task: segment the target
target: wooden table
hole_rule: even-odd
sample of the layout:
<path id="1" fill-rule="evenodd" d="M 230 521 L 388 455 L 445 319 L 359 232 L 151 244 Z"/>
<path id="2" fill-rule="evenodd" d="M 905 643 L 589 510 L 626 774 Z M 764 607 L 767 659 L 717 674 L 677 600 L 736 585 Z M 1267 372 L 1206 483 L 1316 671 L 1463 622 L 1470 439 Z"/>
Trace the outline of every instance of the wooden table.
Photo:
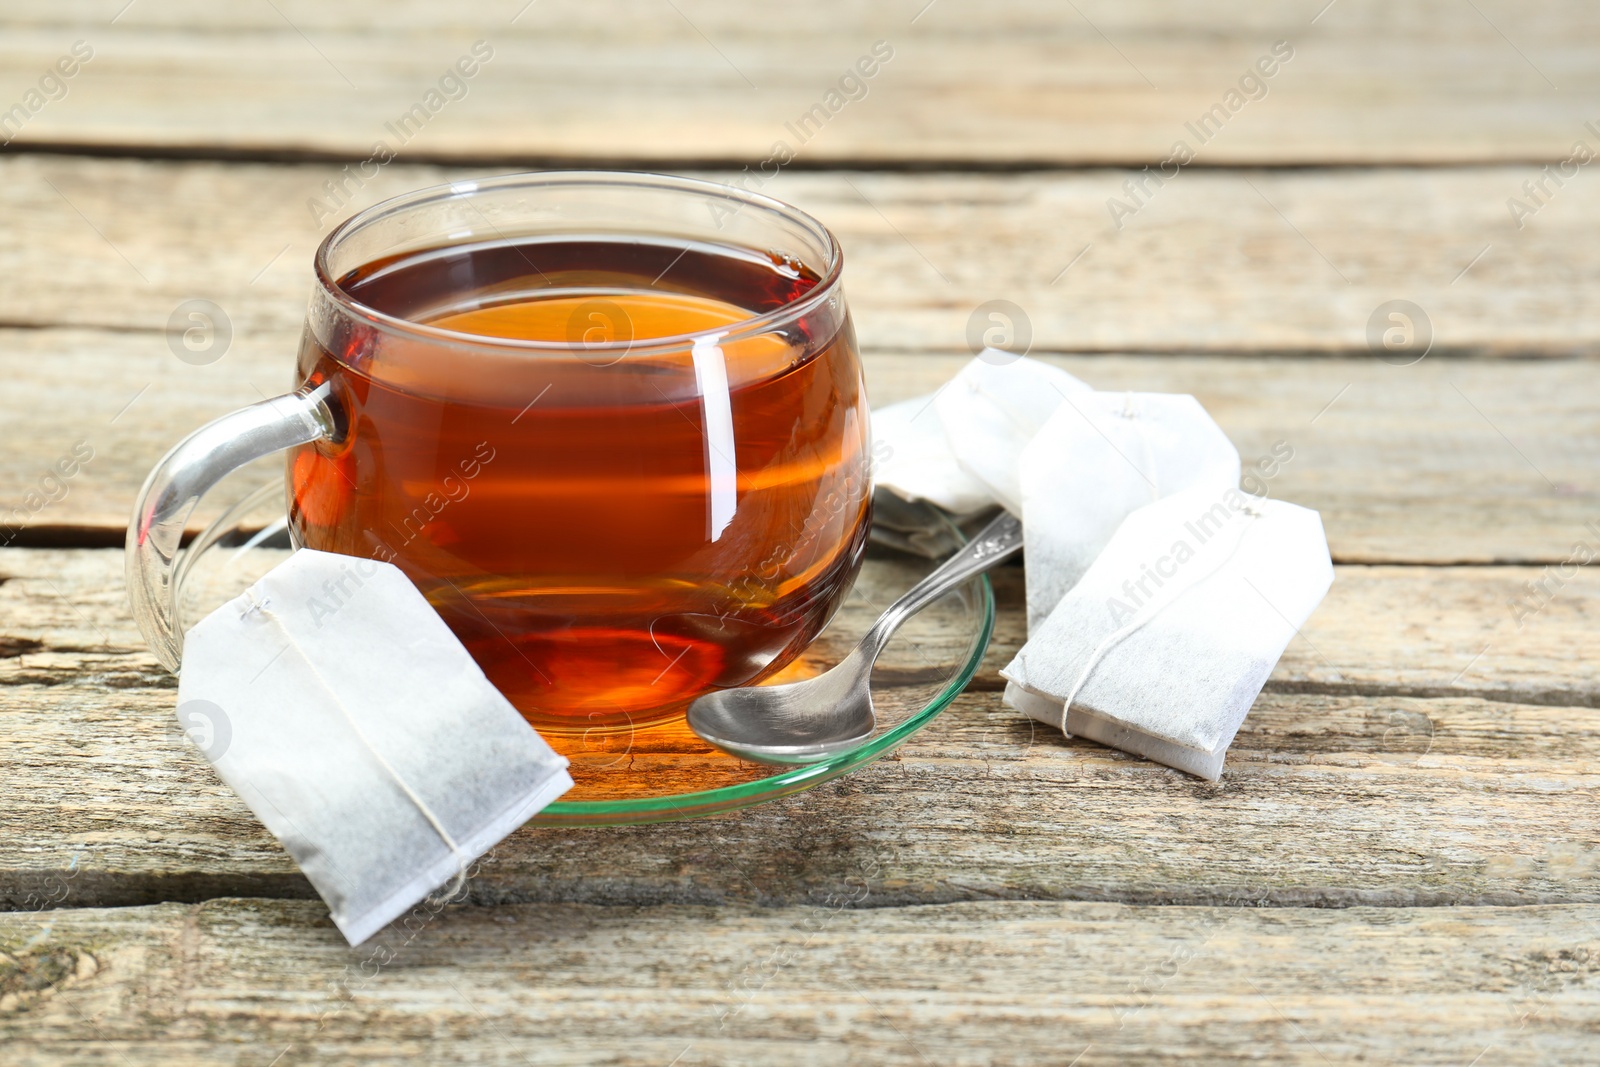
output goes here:
<path id="1" fill-rule="evenodd" d="M 24 105 L 1 163 L 1 502 L 20 527 L 0 552 L 0 990 L 0 1060 L 8 1064 L 613 1063 L 1572 1063 L 1600 1060 L 1600 661 L 1595 655 L 1600 587 L 1574 543 L 1600 547 L 1599 176 L 1572 160 L 1575 141 L 1600 152 L 1600 8 L 1575 2 L 1518 7 L 1503 0 L 1200 3 L 917 0 L 880 5 L 716 2 L 204 5 L 195 0 L 11 0 L 0 20 L 0 107 Z M 1031 725 L 1000 703 L 998 668 L 1022 641 L 1021 569 L 1000 573 L 998 637 L 970 691 L 897 757 L 781 803 L 706 821 L 632 828 L 518 831 L 497 851 L 471 896 L 417 932 L 385 935 L 392 962 L 346 946 L 290 860 L 179 734 L 173 684 L 139 641 L 125 606 L 119 546 L 133 490 L 166 445 L 207 418 L 287 388 L 315 244 L 335 220 L 378 198 L 452 177 L 548 166 L 630 166 L 740 179 L 783 138 L 795 153 L 764 190 L 813 211 L 840 234 L 875 404 L 927 392 L 963 362 L 968 315 L 985 300 L 1011 299 L 1030 316 L 1034 353 L 1103 388 L 1194 392 L 1252 461 L 1282 440 L 1295 450 L 1271 492 L 1322 511 L 1338 570 L 1335 587 L 1262 693 L 1216 785 Z M 232 322 L 227 356 L 200 367 L 173 358 L 167 317 L 187 298 L 214 300 Z M 1434 343 L 1409 367 L 1375 357 L 1366 337 L 1373 309 L 1396 298 L 1425 309 Z M 425 96 L 480 39 L 493 56 L 437 107 Z M 417 123 L 393 160 L 367 177 L 359 166 L 405 114 Z M 894 50 L 873 77 L 826 96 L 878 40 Z M 82 441 L 94 458 L 59 488 L 46 469 Z M 1159 187 L 1147 178 L 1182 139 L 1195 157 Z M 28 97 L 80 40 L 93 56 Z M 784 125 L 812 114 L 804 145 Z"/>

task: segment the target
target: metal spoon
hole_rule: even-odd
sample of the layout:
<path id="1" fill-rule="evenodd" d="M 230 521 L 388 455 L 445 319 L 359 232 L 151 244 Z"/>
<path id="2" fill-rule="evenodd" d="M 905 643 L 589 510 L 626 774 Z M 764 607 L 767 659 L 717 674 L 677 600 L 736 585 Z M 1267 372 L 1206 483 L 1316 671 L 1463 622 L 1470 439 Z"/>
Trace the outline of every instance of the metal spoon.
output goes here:
<path id="1" fill-rule="evenodd" d="M 868 684 L 873 663 L 894 632 L 910 617 L 948 591 L 1006 559 L 1023 546 L 1021 521 L 1004 512 L 968 543 L 894 603 L 879 618 L 859 643 L 841 662 L 817 677 L 787 684 L 724 689 L 701 696 L 691 704 L 687 714 L 688 724 L 702 739 L 738 757 L 769 763 L 800 764 L 815 762 L 857 746 L 871 737 L 877 725 Z"/>

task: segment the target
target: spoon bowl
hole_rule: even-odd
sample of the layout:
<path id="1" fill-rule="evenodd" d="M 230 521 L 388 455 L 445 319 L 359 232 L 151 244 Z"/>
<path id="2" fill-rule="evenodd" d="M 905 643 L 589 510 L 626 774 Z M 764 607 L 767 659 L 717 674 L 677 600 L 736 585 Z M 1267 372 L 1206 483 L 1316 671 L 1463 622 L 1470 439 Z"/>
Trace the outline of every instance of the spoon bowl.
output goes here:
<path id="1" fill-rule="evenodd" d="M 697 698 L 687 712 L 688 725 L 705 741 L 740 758 L 774 764 L 801 764 L 817 762 L 866 742 L 877 729 L 869 685 L 872 666 L 891 636 L 907 619 L 951 589 L 1007 559 L 1022 547 L 1022 526 L 1013 516 L 1003 513 L 972 540 L 886 609 L 859 643 L 841 662 L 817 677 L 779 685 L 720 689 Z"/>

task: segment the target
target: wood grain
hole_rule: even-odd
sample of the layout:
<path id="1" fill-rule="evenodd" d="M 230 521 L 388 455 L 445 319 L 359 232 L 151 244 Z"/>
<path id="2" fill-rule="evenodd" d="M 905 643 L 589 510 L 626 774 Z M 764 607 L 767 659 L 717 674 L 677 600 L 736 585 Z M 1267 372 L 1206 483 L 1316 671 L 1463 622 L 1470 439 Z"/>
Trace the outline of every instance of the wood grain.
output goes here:
<path id="1" fill-rule="evenodd" d="M 418 157 L 632 161 L 714 159 L 756 164 L 784 139 L 806 163 L 1080 164 L 1160 161 L 1184 137 L 1208 164 L 1482 161 L 1564 158 L 1599 84 L 1593 63 L 1594 11 L 1576 3 L 1521 9 L 1500 0 L 1467 5 L 1431 0 L 1400 9 L 1374 0 L 1345 0 L 1334 9 L 1292 0 L 1256 4 L 1089 1 L 1066 8 L 1039 0 L 853 5 L 842 0 L 760 12 L 727 0 L 653 4 L 503 1 L 453 10 L 419 2 L 350 8 L 297 0 L 223 8 L 194 1 L 135 5 L 31 0 L 6 7 L 6 96 L 17 100 L 76 39 L 96 50 L 65 99 L 46 105 L 22 130 L 17 143 L 225 153 L 324 153 L 365 159 L 378 138 L 401 144 L 385 127 L 420 101 L 476 39 L 490 43 L 495 57 L 403 147 Z M 881 39 L 895 56 L 808 141 L 787 130 Z M 1248 103 L 1225 96 L 1278 39 L 1291 42 L 1295 53 Z M 1236 110 L 1207 144 L 1185 129 L 1215 104 Z"/>
<path id="2" fill-rule="evenodd" d="M 1587 243 L 1565 239 L 1573 228 L 1600 222 L 1600 186 L 1574 181 L 1520 233 L 1501 216 L 1515 168 L 1286 174 L 1252 178 L 1269 204 L 1232 174 L 1191 174 L 1108 241 L 1099 212 L 1112 172 L 1005 176 L 784 174 L 781 191 L 839 228 L 849 255 L 848 282 L 878 404 L 933 389 L 959 366 L 968 315 L 984 300 L 1003 296 L 1026 308 L 1037 352 L 1073 352 L 1064 365 L 1100 387 L 1195 392 L 1251 460 L 1282 439 L 1297 450 L 1273 492 L 1324 512 L 1337 558 L 1351 562 L 1560 562 L 1596 512 L 1593 355 L 1599 320 L 1585 312 L 1600 271 Z M 221 413 L 288 388 L 317 229 L 302 206 L 328 168 L 17 158 L 0 160 L 0 192 L 17 232 L 0 252 L 10 283 L 0 298 L 0 361 L 10 385 L 0 398 L 11 446 L 0 453 L 0 504 L 11 514 L 66 450 L 83 440 L 97 455 L 63 500 L 12 517 L 51 536 L 113 538 L 147 469 L 180 434 Z M 1390 366 L 1366 349 L 1366 321 L 1379 302 L 1402 294 L 1424 305 L 1434 324 L 1436 350 L 1415 366 Z M 196 367 L 175 357 L 167 323 L 176 306 L 191 297 L 215 300 L 231 320 L 234 340 L 218 362 Z M 368 200 L 466 172 L 393 166 L 362 192 Z M 1541 356 L 1504 365 L 1468 357 L 1486 354 Z M 1060 272 L 1087 243 L 1093 247 L 1064 277 Z M 1109 354 L 1131 349 L 1160 353 L 1146 358 Z"/>
<path id="3" fill-rule="evenodd" d="M 1477 1058 L 1511 1065 L 1587 1061 L 1599 1022 L 1600 914 L 1594 906 L 1340 910 L 1171 907 L 1005 902 L 885 909 L 700 907 L 616 908 L 563 905 L 452 907 L 350 950 L 314 903 L 224 899 L 200 905 L 0 915 L 0 1037 L 17 1067 L 67 1060 L 138 1065 L 401 1062 L 605 1064 L 952 1064 L 1399 1063 L 1459 1067 Z"/>
<path id="4" fill-rule="evenodd" d="M 1284 441 L 1295 455 L 1267 485 L 1273 495 L 1320 511 L 1338 562 L 1561 563 L 1580 539 L 1600 545 L 1588 524 L 1600 520 L 1600 424 L 1592 417 L 1596 396 L 1594 364 L 1585 360 L 1499 361 L 1430 359 L 1403 369 L 1372 360 L 1154 356 L 1048 358 L 1100 388 L 1194 393 L 1252 464 Z M 199 368 L 175 360 L 160 335 L 50 329 L 0 332 L 0 365 L 8 380 L 0 405 L 11 438 L 0 456 L 0 520 L 34 530 L 35 541 L 119 543 L 138 487 L 153 464 L 185 433 L 224 413 L 288 389 L 294 341 L 288 334 L 241 337 L 223 361 Z M 877 404 L 934 391 L 970 357 L 964 353 L 889 354 L 869 352 L 866 358 L 870 391 Z M 210 514 L 283 468 L 268 459 L 218 492 L 200 514 Z M 48 469 L 82 441 L 95 455 L 61 490 L 53 486 Z"/>
<path id="5" fill-rule="evenodd" d="M 845 279 L 861 340 L 870 351 L 962 350 L 973 311 L 989 300 L 1009 299 L 1029 317 L 1033 349 L 1042 352 L 1316 353 L 1369 355 L 1366 324 L 1378 305 L 1398 297 L 1419 303 L 1432 323 L 1433 355 L 1593 356 L 1600 348 L 1600 324 L 1584 310 L 1600 278 L 1600 255 L 1569 235 L 1600 224 L 1600 184 L 1579 173 L 1518 229 L 1505 204 L 1537 170 L 1502 167 L 1192 172 L 1172 181 L 1118 229 L 1106 210 L 1129 176 L 1121 170 L 1005 174 L 783 173 L 761 190 L 813 213 L 838 234 L 847 257 Z M 279 166 L 22 156 L 0 157 L 0 204 L 14 228 L 0 255 L 10 283 L 0 298 L 0 324 L 34 327 L 68 325 L 160 333 L 179 302 L 201 296 L 223 307 L 240 343 L 270 330 L 297 336 L 310 288 L 312 252 L 330 227 L 355 209 L 416 188 L 505 170 L 390 165 L 352 194 L 352 202 L 318 223 L 307 204 L 340 169 L 331 163 Z M 694 172 L 721 181 L 738 177 L 727 171 Z"/>
<path id="6" fill-rule="evenodd" d="M 0 17 L 0 116 L 78 39 L 95 58 L 19 130 L 1 164 L 0 300 L 0 513 L 30 545 L 114 542 L 144 471 L 185 430 L 287 386 L 315 247 L 339 216 L 409 188 L 520 166 L 645 166 L 742 181 L 877 39 L 895 55 L 762 189 L 813 212 L 839 234 L 875 403 L 931 392 L 962 363 L 969 324 L 996 298 L 1021 307 L 1034 351 L 1103 388 L 1194 392 L 1251 460 L 1282 440 L 1295 452 L 1269 491 L 1321 510 L 1340 566 L 1332 594 L 1285 655 L 1233 746 L 1224 780 L 1210 784 L 1031 723 L 1000 703 L 997 669 L 1022 642 L 1022 570 L 999 571 L 997 635 L 974 686 L 893 758 L 784 801 L 702 822 L 596 829 L 522 828 L 490 853 L 459 905 L 352 951 L 301 874 L 178 731 L 172 681 L 145 652 L 127 614 L 116 550 L 0 549 L 0 1046 L 6 1063 L 894 1063 L 1543 1063 L 1593 1060 L 1600 955 L 1600 668 L 1587 656 L 1600 606 L 1594 574 L 1556 566 L 1600 537 L 1600 433 L 1594 419 L 1600 260 L 1579 236 L 1600 224 L 1600 187 L 1585 170 L 1532 196 L 1542 166 L 1600 141 L 1592 6 L 1277 0 L 1254 4 L 1018 0 L 751 8 L 718 0 L 639 5 L 618 0 L 364 5 L 17 0 Z M 1176 177 L 1151 193 L 1130 187 L 1280 38 L 1295 54 Z M 1422 363 L 1391 367 L 1370 352 L 1370 316 L 1394 298 L 1421 305 L 1434 343 Z M 173 309 L 194 297 L 221 305 L 234 339 L 215 364 L 181 363 L 173 347 Z M 403 147 L 392 124 L 479 38 L 494 58 Z M 400 154 L 327 215 L 311 208 L 382 137 Z M 641 739 L 629 756 L 661 775 L 693 775 Z M 876 557 L 860 592 L 886 595 L 905 574 Z M 94 456 L 62 484 L 46 471 L 76 447 Z M 929 615 L 919 641 L 959 643 L 963 636 Z M 917 674 L 904 649 L 890 649 L 887 671 Z M 242 476 L 226 495 L 273 475 L 271 463 Z"/>
<path id="7" fill-rule="evenodd" d="M 480 903 L 553 900 L 599 903 L 806 903 L 840 891 L 868 864 L 873 900 L 882 906 L 999 898 L 1224 903 L 1242 894 L 1274 905 L 1454 905 L 1600 901 L 1600 832 L 1594 813 L 1596 739 L 1593 710 L 1456 700 L 1264 693 L 1236 742 L 1219 787 L 1023 722 L 992 693 L 974 693 L 891 759 L 795 797 L 708 821 L 593 829 L 524 828 L 502 843 L 469 892 Z M 0 898 L 15 910 L 64 886 L 69 906 L 132 904 L 233 895 L 310 896 L 309 887 L 277 844 L 186 744 L 172 714 L 172 697 L 153 691 L 6 690 L 0 696 L 7 732 L 6 773 L 15 786 L 0 874 Z"/>
<path id="8" fill-rule="evenodd" d="M 1286 651 L 1269 684 L 1279 691 L 1315 691 L 1330 695 L 1468 697 L 1524 703 L 1600 707 L 1600 664 L 1572 653 L 1595 631 L 1600 614 L 1600 579 L 1591 568 L 1580 568 L 1564 581 L 1553 568 L 1546 582 L 1560 585 L 1539 610 L 1524 613 L 1521 626 L 1508 601 L 1526 594 L 1526 583 L 1546 575 L 1542 569 L 1511 567 L 1340 566 L 1328 597 Z M 174 684 L 145 648 L 130 615 L 122 584 L 121 550 L 8 550 L 0 552 L 0 685 L 52 689 L 93 684 L 118 689 L 167 688 Z M 1002 684 L 997 673 L 1024 640 L 1023 568 L 1012 566 L 992 573 L 998 606 L 995 634 L 976 684 L 992 689 Z M 844 610 L 858 624 L 911 583 L 914 570 L 897 567 L 893 554 L 875 551 Z M 926 631 L 917 636 L 932 653 L 951 654 L 966 635 Z M 222 586 L 190 609 L 197 618 L 241 587 Z M 917 665 L 917 653 L 892 644 L 886 655 L 909 670 Z"/>
<path id="9" fill-rule="evenodd" d="M 1278 905 L 1587 902 L 1600 900 L 1600 826 L 1592 803 L 1600 733 L 1595 672 L 1570 656 L 1591 631 L 1599 590 L 1584 572 L 1519 633 L 1495 622 L 1503 588 L 1529 572 L 1495 568 L 1343 568 L 1325 605 L 1294 644 L 1236 740 L 1223 781 L 1215 786 L 1080 740 L 1065 741 L 1001 705 L 993 671 L 1020 637 L 1022 592 L 1015 568 L 1000 572 L 1001 623 L 981 685 L 891 759 L 791 799 L 700 823 L 592 830 L 523 829 L 503 844 L 473 890 L 476 901 L 567 900 L 600 903 L 803 903 L 837 890 L 865 864 L 874 867 L 873 899 L 886 906 L 996 897 L 1217 903 L 1244 891 Z M 117 552 L 12 550 L 1 556 L 0 606 L 16 621 L 0 687 L 0 774 L 11 783 L 6 847 L 0 854 L 0 896 L 15 908 L 65 882 L 73 904 L 128 904 L 234 895 L 302 896 L 310 891 L 287 857 L 181 737 L 170 682 L 137 645 L 113 581 Z"/>

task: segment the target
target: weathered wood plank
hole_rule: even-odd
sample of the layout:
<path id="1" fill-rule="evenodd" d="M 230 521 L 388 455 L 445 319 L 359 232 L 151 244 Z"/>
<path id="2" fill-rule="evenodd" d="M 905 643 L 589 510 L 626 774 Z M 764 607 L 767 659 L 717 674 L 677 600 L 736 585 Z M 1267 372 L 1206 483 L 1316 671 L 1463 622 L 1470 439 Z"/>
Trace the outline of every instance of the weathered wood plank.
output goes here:
<path id="1" fill-rule="evenodd" d="M 1600 575 L 1577 569 L 1570 578 L 1532 568 L 1340 566 L 1331 592 L 1286 651 L 1268 684 L 1276 692 L 1435 697 L 1470 696 L 1499 701 L 1600 707 L 1600 667 L 1576 654 L 1600 623 Z M 996 673 L 1025 641 L 1025 620 L 1021 612 L 1023 575 L 1009 567 L 993 577 L 1002 606 L 980 684 L 1000 684 Z M 1543 580 L 1556 591 L 1533 600 L 1527 594 L 1528 583 Z"/>
<path id="2" fill-rule="evenodd" d="M 1591 568 L 1576 569 L 1570 578 L 1533 568 L 1340 566 L 1328 597 L 1287 650 L 1269 684 L 1281 691 L 1308 689 L 1328 694 L 1465 697 L 1532 703 L 1600 707 L 1600 662 L 1574 654 L 1595 631 L 1600 614 L 1600 579 Z M 89 683 L 119 689 L 170 687 L 173 683 L 146 650 L 131 617 L 122 585 L 121 550 L 9 550 L 0 553 L 0 685 L 78 688 Z M 995 634 L 977 683 L 990 689 L 1000 684 L 997 672 L 1024 641 L 1022 567 L 1004 567 L 992 575 L 999 606 Z M 909 580 L 893 568 L 889 554 L 869 562 L 860 583 L 867 600 L 853 597 L 845 610 L 860 613 L 897 595 Z M 1541 596 L 1542 609 L 1528 612 L 1527 583 L 1543 577 L 1554 594 Z M 227 595 L 221 590 L 194 610 L 204 611 Z"/>
<path id="3" fill-rule="evenodd" d="M 1593 805 L 1600 732 L 1595 703 L 1596 671 L 1571 654 L 1591 633 L 1598 590 L 1584 571 L 1520 632 L 1495 620 L 1503 590 L 1530 572 L 1504 568 L 1345 568 L 1238 735 L 1223 782 L 1214 786 L 1083 741 L 1066 742 L 1001 705 L 994 670 L 1021 637 L 1021 585 L 1014 569 L 1000 572 L 1001 623 L 983 682 L 898 755 L 799 797 L 702 823 L 602 830 L 525 829 L 507 840 L 473 890 L 480 901 L 547 899 L 611 903 L 801 901 L 835 891 L 865 863 L 879 872 L 871 889 L 880 904 L 1019 897 L 1215 902 L 1246 891 L 1277 903 L 1455 904 L 1600 901 L 1600 822 Z M 139 649 L 110 576 L 116 552 L 10 551 L 0 561 L 13 577 L 0 588 L 7 619 L 21 620 L 0 688 L 0 774 L 9 782 L 0 894 L 13 908 L 65 881 L 73 904 L 137 903 L 227 895 L 303 895 L 310 891 L 282 852 L 183 739 L 173 715 L 172 685 Z M 1514 703 L 1517 694 L 1566 704 Z"/>
<path id="4" fill-rule="evenodd" d="M 1236 445 L 1248 470 L 1281 442 L 1294 451 L 1275 476 L 1259 483 L 1273 496 L 1321 511 L 1334 558 L 1341 562 L 1509 563 L 1566 561 L 1580 539 L 1600 550 L 1600 423 L 1592 415 L 1600 390 L 1585 361 L 1511 362 L 1434 359 L 1399 368 L 1377 360 L 1108 357 L 1049 359 L 1101 389 L 1193 393 Z M 868 375 L 879 403 L 927 392 L 946 381 L 968 355 L 872 357 Z"/>
<path id="5" fill-rule="evenodd" d="M 1587 360 L 1524 362 L 1513 369 L 1431 355 L 1413 367 L 1394 367 L 1365 353 L 1365 321 L 1377 302 L 1405 292 L 1430 309 L 1440 352 L 1482 349 L 1540 354 L 1592 351 L 1596 319 L 1583 313 L 1600 272 L 1587 244 L 1564 239 L 1573 226 L 1600 219 L 1600 187 L 1575 182 L 1520 234 L 1499 216 L 1517 170 L 1285 174 L 1257 181 L 1351 277 L 1347 286 L 1273 210 L 1237 199 L 1236 175 L 1194 174 L 1051 284 L 1103 220 L 1091 222 L 1112 173 L 1039 176 L 783 175 L 783 190 L 840 228 L 851 257 L 849 284 L 879 403 L 933 388 L 955 369 L 963 335 L 967 316 L 980 301 L 1003 293 L 1029 310 L 1038 351 L 1129 348 L 1260 352 L 1315 349 L 1364 353 L 1348 361 L 1098 357 L 1065 365 L 1102 387 L 1186 390 L 1198 394 L 1250 458 L 1282 438 L 1298 450 L 1274 491 L 1325 512 L 1337 558 L 1351 562 L 1558 561 L 1594 514 L 1595 389 Z M 0 321 L 31 328 L 0 331 L 7 388 L 0 405 L 13 442 L 0 461 L 0 501 L 10 513 L 79 440 L 97 453 L 65 499 L 15 517 L 32 526 L 95 527 L 103 538 L 123 524 L 132 494 L 149 466 L 183 429 L 287 386 L 316 231 L 302 205 L 326 168 L 161 164 L 20 157 L 0 162 L 0 184 L 19 232 L 0 257 L 13 282 L 0 297 Z M 232 319 L 234 342 L 218 363 L 196 367 L 175 358 L 164 330 L 174 307 L 193 296 L 216 300 Z M 463 172 L 391 166 L 363 194 L 375 197 Z M 1454 251 L 1465 262 L 1488 243 L 1495 247 L 1452 285 Z M 54 329 L 61 323 L 101 325 L 107 330 Z"/>
<path id="6" fill-rule="evenodd" d="M 71 1061 L 138 1065 L 401 1062 L 606 1064 L 819 1063 L 959 1064 L 1398 1063 L 1460 1067 L 1478 1058 L 1511 1065 L 1588 1061 L 1599 1025 L 1600 915 L 1593 906 L 1343 910 L 1162 907 L 1010 902 L 885 909 L 611 908 L 559 905 L 452 907 L 350 950 L 314 903 L 224 899 L 203 905 L 0 915 L 0 1037 L 17 1067 Z"/>
<path id="7" fill-rule="evenodd" d="M 702 822 L 601 829 L 525 828 L 504 841 L 470 891 L 479 903 L 555 900 L 603 903 L 803 903 L 837 891 L 870 865 L 872 898 L 883 905 L 998 898 L 1217 903 L 1242 894 L 1279 905 L 1420 905 L 1600 901 L 1600 834 L 1593 803 L 1600 743 L 1592 710 L 1452 699 L 1264 694 L 1236 742 L 1223 783 L 1213 786 L 1080 740 L 1066 742 L 1021 720 L 991 693 L 974 693 L 890 760 L 787 800 Z M 310 896 L 288 857 L 182 739 L 168 697 L 155 691 L 0 689 L 7 780 L 13 783 L 0 874 L 0 896 L 11 909 L 54 898 L 73 906 L 205 899 L 220 895 Z"/>
<path id="8" fill-rule="evenodd" d="M 44 106 L 22 129 L 18 143 L 276 152 L 318 151 L 365 159 L 377 138 L 409 154 L 448 158 L 765 161 L 781 139 L 805 162 L 894 161 L 1087 163 L 1158 162 L 1183 138 L 1209 163 L 1445 162 L 1565 157 L 1600 83 L 1593 65 L 1596 14 L 1586 4 L 1553 4 L 1526 11 L 1504 4 L 1413 3 L 1402 12 L 1376 0 L 1344 0 L 1334 11 L 1294 0 L 1255 4 L 1085 3 L 1068 8 L 1044 2 L 855 5 L 842 1 L 762 10 L 760 19 L 730 0 L 655 4 L 502 1 L 458 10 L 419 3 L 348 7 L 293 0 L 236 9 L 194 2 L 135 5 L 33 1 L 7 5 L 5 63 L 8 99 L 18 99 L 77 38 L 96 50 L 63 99 Z M 492 45 L 493 56 L 464 88 L 447 84 L 420 133 L 401 138 L 386 127 L 416 106 L 477 39 Z M 825 96 L 879 39 L 895 51 L 852 103 Z M 1240 80 L 1281 39 L 1295 51 L 1270 79 L 1239 92 Z M 819 103 L 836 113 L 804 136 L 788 127 Z M 1221 131 L 1200 136 L 1187 130 L 1214 106 L 1221 106 Z"/>
<path id="9" fill-rule="evenodd" d="M 1600 324 L 1584 310 L 1600 278 L 1600 254 L 1570 234 L 1600 224 L 1600 182 L 1569 179 L 1519 231 L 1505 205 L 1538 170 L 1506 166 L 1410 170 L 1193 171 L 1172 182 L 1118 229 L 1107 214 L 1108 197 L 1126 197 L 1123 170 L 994 175 L 783 172 L 762 190 L 811 211 L 838 233 L 847 254 L 846 282 L 861 339 L 870 350 L 960 350 L 973 309 L 997 297 L 1019 304 L 1030 319 L 1035 350 L 1056 352 L 1311 352 L 1368 354 L 1367 321 L 1379 304 L 1399 297 L 1416 301 L 1431 319 L 1436 352 L 1539 355 L 1600 352 Z M 0 324 L 93 326 L 160 332 L 179 301 L 204 296 L 224 308 L 240 342 L 273 328 L 297 334 L 309 290 L 311 254 L 328 228 L 356 208 L 419 187 L 498 170 L 390 165 L 353 192 L 351 204 L 318 222 L 307 204 L 340 169 L 331 163 L 287 166 L 80 159 L 25 154 L 0 159 L 0 202 L 14 234 L 0 255 L 10 283 L 0 298 Z M 704 176 L 728 181 L 738 175 L 714 170 Z"/>
<path id="10" fill-rule="evenodd" d="M 1321 511 L 1335 558 L 1342 562 L 1562 562 L 1600 514 L 1600 424 L 1591 415 L 1599 397 L 1592 363 L 1586 360 L 1500 361 L 1426 359 L 1413 367 L 1394 367 L 1376 360 L 1150 356 L 1049 358 L 1101 388 L 1192 392 L 1207 406 L 1250 465 L 1284 441 L 1295 453 L 1268 485 L 1271 494 Z M 160 335 L 63 330 L 0 331 L 0 364 L 9 383 L 0 400 L 10 446 L 0 454 L 0 521 L 80 538 L 85 527 L 114 542 L 126 524 L 134 494 L 152 465 L 182 434 L 231 409 L 288 389 L 294 339 L 284 332 L 242 336 L 222 362 L 198 368 L 175 359 Z M 968 354 L 868 354 L 869 386 L 877 404 L 931 391 L 950 378 Z M 81 442 L 95 454 L 61 491 L 48 469 Z M 218 491 L 218 499 L 242 496 L 245 485 L 281 471 L 277 461 L 264 461 L 245 481 Z"/>

